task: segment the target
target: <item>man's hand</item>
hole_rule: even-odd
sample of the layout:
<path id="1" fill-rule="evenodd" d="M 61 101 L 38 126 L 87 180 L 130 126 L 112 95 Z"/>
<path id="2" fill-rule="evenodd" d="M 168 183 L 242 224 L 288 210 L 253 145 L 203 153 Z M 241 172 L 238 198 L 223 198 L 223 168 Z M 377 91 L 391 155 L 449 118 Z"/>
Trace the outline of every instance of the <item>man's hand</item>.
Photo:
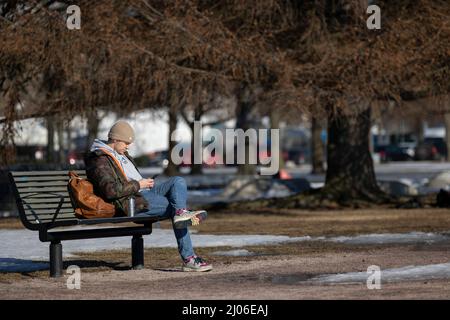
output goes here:
<path id="1" fill-rule="evenodd" d="M 154 185 L 154 180 L 152 179 L 143 179 L 139 181 L 139 184 L 141 189 L 152 188 Z"/>

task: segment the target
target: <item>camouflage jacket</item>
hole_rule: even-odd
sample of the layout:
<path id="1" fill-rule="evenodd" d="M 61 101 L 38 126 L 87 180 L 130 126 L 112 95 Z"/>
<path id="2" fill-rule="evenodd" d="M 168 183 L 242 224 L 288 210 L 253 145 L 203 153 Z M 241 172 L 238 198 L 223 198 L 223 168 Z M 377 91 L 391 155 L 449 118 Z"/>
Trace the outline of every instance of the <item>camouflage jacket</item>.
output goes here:
<path id="1" fill-rule="evenodd" d="M 85 159 L 86 171 L 87 177 L 94 187 L 94 193 L 102 198 L 106 201 L 115 205 L 116 209 L 116 216 L 123 216 L 128 214 L 128 201 L 131 196 L 135 196 L 135 213 L 148 211 L 149 204 L 139 192 L 140 187 L 138 182 L 134 180 L 128 181 L 122 170 L 118 166 L 115 159 L 110 155 L 102 150 L 95 150 L 86 154 Z M 127 158 L 136 166 L 134 159 L 126 153 Z"/>

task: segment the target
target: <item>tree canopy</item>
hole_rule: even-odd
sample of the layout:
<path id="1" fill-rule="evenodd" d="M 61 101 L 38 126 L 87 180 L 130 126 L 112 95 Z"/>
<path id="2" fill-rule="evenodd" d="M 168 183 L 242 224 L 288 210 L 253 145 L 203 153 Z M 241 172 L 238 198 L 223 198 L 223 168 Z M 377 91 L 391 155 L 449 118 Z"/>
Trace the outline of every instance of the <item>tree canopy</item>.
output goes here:
<path id="1" fill-rule="evenodd" d="M 203 0 L 129 0 L 124 1 L 79 1 L 75 2 L 33 1 L 2 1 L 0 19 L 0 104 L 4 133 L 11 129 L 10 122 L 17 119 L 61 112 L 68 115 L 103 107 L 113 110 L 134 110 L 169 105 L 194 104 L 208 91 L 230 96 L 245 86 L 255 86 L 258 100 L 273 108 L 289 108 L 324 116 L 328 113 L 359 114 L 359 101 L 416 99 L 422 97 L 449 94 L 450 38 L 450 4 L 444 0 L 374 1 L 381 9 L 381 30 L 369 30 L 366 26 L 368 1 L 354 0 L 324 0 L 306 1 L 284 0 L 221 1 Z M 67 4 L 76 3 L 81 9 L 81 30 L 68 30 L 65 21 Z M 25 108 L 17 107 L 21 100 Z M 36 98 L 44 93 L 44 100 Z"/>

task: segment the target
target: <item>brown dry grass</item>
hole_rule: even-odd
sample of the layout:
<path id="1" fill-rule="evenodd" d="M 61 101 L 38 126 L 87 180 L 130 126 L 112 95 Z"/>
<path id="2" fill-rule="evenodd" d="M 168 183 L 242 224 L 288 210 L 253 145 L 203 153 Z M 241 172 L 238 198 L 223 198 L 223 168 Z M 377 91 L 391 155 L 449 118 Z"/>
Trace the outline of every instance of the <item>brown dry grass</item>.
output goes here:
<path id="1" fill-rule="evenodd" d="M 450 230 L 450 210 L 446 209 L 372 209 L 332 211 L 313 211 L 289 209 L 268 209 L 259 211 L 255 211 L 251 214 L 241 214 L 233 212 L 227 213 L 216 213 L 210 214 L 207 221 L 203 224 L 197 227 L 199 233 L 216 234 L 268 234 L 294 236 L 316 236 L 351 235 L 373 233 L 400 233 L 412 231 L 435 232 Z M 168 222 L 163 222 L 162 226 L 169 227 Z"/>
<path id="2" fill-rule="evenodd" d="M 0 229 L 23 229 L 24 227 L 21 222 L 19 218 L 16 218 L 10 217 L 8 218 L 1 218 L 0 221 Z"/>

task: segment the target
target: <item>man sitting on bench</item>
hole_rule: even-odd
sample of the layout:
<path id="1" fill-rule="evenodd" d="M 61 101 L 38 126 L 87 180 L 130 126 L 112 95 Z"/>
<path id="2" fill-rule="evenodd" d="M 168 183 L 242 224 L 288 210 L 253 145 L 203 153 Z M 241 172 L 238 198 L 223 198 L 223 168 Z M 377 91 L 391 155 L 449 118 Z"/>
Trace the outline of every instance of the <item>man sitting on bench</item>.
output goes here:
<path id="1" fill-rule="evenodd" d="M 178 246 L 178 250 L 183 260 L 182 271 L 211 271 L 212 266 L 194 253 L 188 226 L 198 224 L 206 218 L 207 214 L 205 210 L 193 211 L 187 209 L 187 187 L 185 181 L 182 177 L 171 177 L 168 181 L 155 185 L 154 179 L 144 179 L 139 172 L 133 160 L 129 155 L 127 151 L 129 147 L 134 141 L 135 136 L 133 128 L 125 121 L 118 121 L 111 128 L 108 135 L 108 141 L 95 140 L 85 158 L 87 178 L 93 183 L 95 192 L 105 200 L 114 204 L 118 213 L 124 215 L 130 215 L 130 198 L 134 198 L 134 208 L 131 208 L 135 215 L 145 215 L 172 219 L 174 231 Z"/>

